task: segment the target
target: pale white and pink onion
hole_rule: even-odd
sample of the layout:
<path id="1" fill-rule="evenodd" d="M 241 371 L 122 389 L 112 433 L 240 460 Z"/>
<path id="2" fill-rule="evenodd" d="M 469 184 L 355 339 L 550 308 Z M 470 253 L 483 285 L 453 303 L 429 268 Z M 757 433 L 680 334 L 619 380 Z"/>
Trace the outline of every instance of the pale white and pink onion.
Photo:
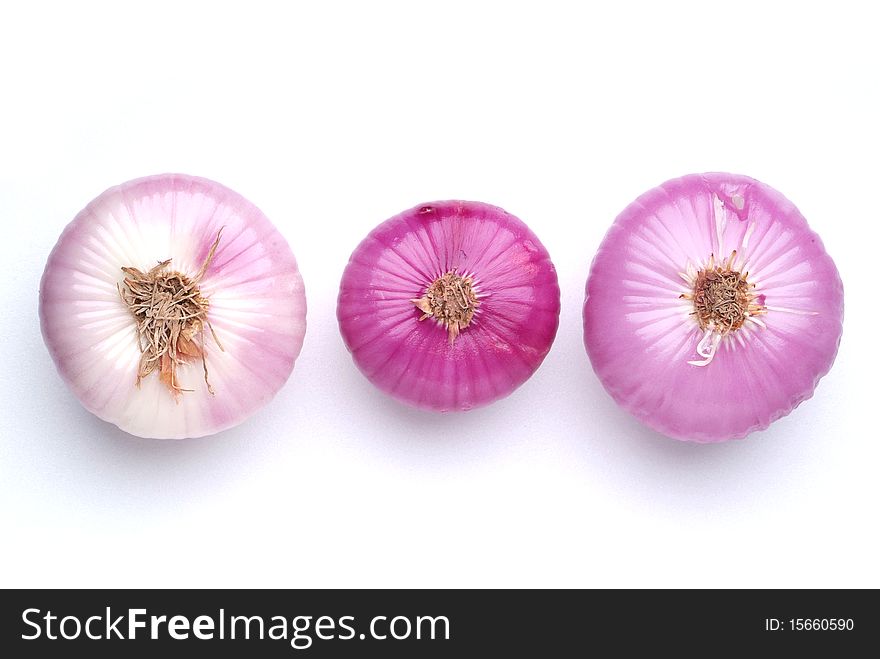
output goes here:
<path id="1" fill-rule="evenodd" d="M 40 317 L 44 340 L 61 376 L 86 409 L 133 435 L 155 438 L 182 438 L 209 435 L 237 425 L 267 403 L 288 379 L 304 340 L 306 304 L 303 283 L 293 253 L 282 235 L 257 207 L 232 190 L 207 179 L 168 173 L 134 180 L 107 190 L 90 203 L 65 229 L 47 262 L 40 289 Z M 198 289 L 206 304 L 206 331 L 193 339 L 203 350 L 204 360 L 181 355 L 173 380 L 178 391 L 172 391 L 157 371 L 139 379 L 143 348 L 137 332 L 137 322 L 120 292 L 125 289 L 125 267 L 145 272 L 170 258 L 168 268 L 198 281 Z M 201 278 L 198 271 L 210 260 Z M 216 252 L 207 259 L 216 240 Z"/>

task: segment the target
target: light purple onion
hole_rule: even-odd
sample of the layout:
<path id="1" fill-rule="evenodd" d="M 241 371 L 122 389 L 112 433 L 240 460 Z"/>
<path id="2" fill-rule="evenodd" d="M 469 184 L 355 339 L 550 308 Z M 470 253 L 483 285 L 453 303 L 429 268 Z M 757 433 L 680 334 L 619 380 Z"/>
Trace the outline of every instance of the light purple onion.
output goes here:
<path id="1" fill-rule="evenodd" d="M 590 269 L 584 308 L 584 338 L 594 371 L 615 400 L 647 425 L 671 437 L 704 443 L 742 437 L 785 415 L 810 396 L 835 359 L 842 331 L 843 287 L 835 265 L 796 207 L 777 191 L 753 179 L 739 175 L 714 173 L 676 178 L 642 195 L 619 215 L 603 241 Z M 747 291 L 748 305 L 730 302 Z M 709 278 L 710 271 L 727 273 Z"/>
<path id="2" fill-rule="evenodd" d="M 337 311 L 342 336 L 357 366 L 373 384 L 400 401 L 422 408 L 439 411 L 465 410 L 490 403 L 509 394 L 531 376 L 549 351 L 558 326 L 560 295 L 556 272 L 544 247 L 522 221 L 497 207 L 478 202 L 441 201 L 415 207 L 382 223 L 356 248 L 342 278 Z M 434 282 L 453 272 L 451 281 L 469 282 L 477 303 L 467 302 L 456 309 L 467 307 L 473 314 L 469 323 L 457 332 L 417 306 Z M 455 293 L 467 300 L 473 299 L 465 293 Z"/>
<path id="3" fill-rule="evenodd" d="M 88 411 L 134 435 L 156 438 L 181 438 L 208 435 L 236 425 L 268 402 L 288 378 L 303 342 L 306 306 L 302 280 L 288 243 L 259 209 L 235 192 L 211 180 L 170 173 L 139 179 L 109 189 L 90 203 L 65 229 L 47 262 L 40 289 L 40 318 L 45 342 L 63 379 Z M 168 269 L 198 280 L 198 288 L 208 307 L 203 331 L 192 338 L 205 360 L 182 355 L 173 379 L 180 392 L 161 380 L 158 370 L 140 379 L 143 339 L 138 337 L 136 317 L 122 299 L 126 277 L 123 266 L 145 271 L 170 258 Z M 199 272 L 208 260 L 208 266 L 199 279 Z M 216 240 L 216 251 L 208 258 Z"/>

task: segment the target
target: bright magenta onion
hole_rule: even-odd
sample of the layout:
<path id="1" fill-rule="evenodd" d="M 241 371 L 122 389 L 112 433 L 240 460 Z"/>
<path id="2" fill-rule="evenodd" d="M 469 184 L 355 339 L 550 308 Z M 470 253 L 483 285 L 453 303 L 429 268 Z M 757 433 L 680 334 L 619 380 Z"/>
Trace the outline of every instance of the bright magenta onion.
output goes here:
<path id="1" fill-rule="evenodd" d="M 497 207 L 478 202 L 446 201 L 423 204 L 384 221 L 356 248 L 342 278 L 337 311 L 342 336 L 357 366 L 374 385 L 397 399 L 420 408 L 440 411 L 465 410 L 490 403 L 507 395 L 531 376 L 549 351 L 558 327 L 560 296 L 556 272 L 544 247 L 522 221 Z"/>
<path id="2" fill-rule="evenodd" d="M 741 438 L 785 415 L 812 394 L 820 378 L 832 367 L 842 333 L 843 291 L 837 268 L 796 207 L 777 191 L 753 179 L 739 175 L 716 173 L 674 179 L 642 195 L 619 215 L 603 241 L 590 269 L 584 308 L 584 334 L 587 351 L 597 375 L 615 400 L 647 425 L 671 437 L 706 443 Z"/>
<path id="3" fill-rule="evenodd" d="M 269 401 L 289 377 L 304 340 L 306 305 L 302 280 L 290 246 L 260 210 L 237 193 L 206 179 L 174 174 L 146 177 L 111 188 L 92 201 L 65 229 L 48 260 L 41 283 L 40 313 L 43 338 L 63 379 L 88 411 L 134 435 L 155 438 L 196 437 L 211 434 L 238 424 Z"/>

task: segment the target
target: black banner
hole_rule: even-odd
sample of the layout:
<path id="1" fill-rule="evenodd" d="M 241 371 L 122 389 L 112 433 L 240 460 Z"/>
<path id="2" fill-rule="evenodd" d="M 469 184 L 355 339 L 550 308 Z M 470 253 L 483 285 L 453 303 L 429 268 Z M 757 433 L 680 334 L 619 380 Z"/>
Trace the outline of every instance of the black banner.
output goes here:
<path id="1" fill-rule="evenodd" d="M 7 657 L 52 657 L 81 652 L 90 657 L 192 657 L 195 651 L 253 657 L 341 657 L 352 656 L 417 657 L 476 656 L 477 652 L 511 653 L 517 656 L 550 656 L 610 649 L 615 654 L 675 652 L 677 656 L 709 656 L 718 651 L 750 650 L 825 651 L 839 655 L 877 643 L 878 604 L 876 591 L 812 590 L 565 590 L 476 590 L 208 590 L 186 591 L 164 590 L 9 590 L 3 591 L 0 615 L 0 648 Z"/>

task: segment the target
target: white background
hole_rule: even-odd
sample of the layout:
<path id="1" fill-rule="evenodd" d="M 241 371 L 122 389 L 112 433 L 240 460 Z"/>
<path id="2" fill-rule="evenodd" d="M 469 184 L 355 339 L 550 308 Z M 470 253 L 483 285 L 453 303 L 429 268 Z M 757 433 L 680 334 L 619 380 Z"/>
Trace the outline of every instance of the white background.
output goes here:
<path id="1" fill-rule="evenodd" d="M 792 586 L 878 587 L 877 266 L 880 41 L 869 3 L 665 2 L 661 3 L 447 2 L 180 3 L 4 3 L 0 20 L 0 301 L 0 586 L 27 586 L 479 587 Z M 309 303 L 307 339 L 292 377 L 270 406 L 238 428 L 210 438 L 177 442 L 135 439 L 87 414 L 61 382 L 38 333 L 37 293 L 44 261 L 66 223 L 104 188 L 135 177 L 171 170 L 214 178 L 250 198 L 279 226 L 300 261 Z M 742 441 L 706 446 L 676 442 L 647 430 L 615 406 L 594 376 L 582 344 L 581 304 L 589 264 L 613 217 L 641 192 L 677 175 L 712 170 L 749 174 L 779 189 L 798 205 L 837 262 L 846 288 L 847 317 L 839 359 L 812 399 L 768 429 Z M 468 414 L 435 415 L 404 408 L 377 391 L 357 372 L 340 338 L 335 317 L 336 288 L 350 252 L 376 223 L 417 203 L 451 197 L 496 203 L 524 219 L 542 239 L 558 268 L 563 302 L 559 335 L 542 368 L 513 396 Z"/>

